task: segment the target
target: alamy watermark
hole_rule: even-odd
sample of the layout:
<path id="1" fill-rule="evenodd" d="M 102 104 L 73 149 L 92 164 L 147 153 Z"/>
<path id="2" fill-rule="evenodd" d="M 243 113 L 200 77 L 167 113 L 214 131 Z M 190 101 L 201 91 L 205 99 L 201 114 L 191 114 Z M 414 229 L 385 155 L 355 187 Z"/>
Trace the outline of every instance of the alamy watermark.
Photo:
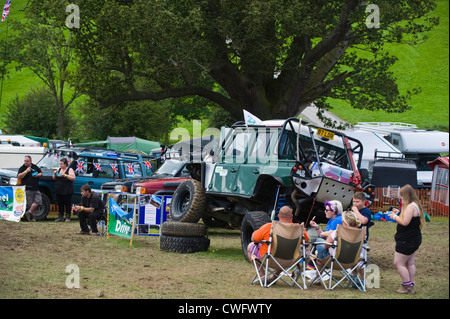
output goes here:
<path id="1" fill-rule="evenodd" d="M 370 264 L 366 266 L 366 287 L 369 288 L 380 288 L 380 270 L 378 266 L 374 264 Z"/>
<path id="2" fill-rule="evenodd" d="M 365 23 L 367 28 L 380 28 L 380 10 L 378 5 L 374 4 L 370 4 L 366 6 L 365 12 L 370 14 L 366 18 Z M 80 10 L 78 5 L 74 4 L 70 4 L 66 6 L 66 13 L 70 13 L 66 18 L 66 25 L 69 29 L 76 28 L 80 28 Z"/>
<path id="3" fill-rule="evenodd" d="M 366 287 L 370 289 L 375 288 L 380 288 L 380 270 L 378 266 L 374 264 L 370 264 L 366 266 Z M 66 268 L 66 273 L 68 273 L 65 284 L 68 289 L 80 288 L 80 270 L 77 264 L 69 264 Z"/>
<path id="4" fill-rule="evenodd" d="M 69 274 L 66 279 L 65 283 L 67 288 L 71 289 L 76 288 L 80 288 L 80 270 L 77 264 L 69 264 L 66 268 L 66 273 L 68 273 Z"/>
<path id="5" fill-rule="evenodd" d="M 66 18 L 66 24 L 67 28 L 71 29 L 74 28 L 80 28 L 80 10 L 78 5 L 74 4 L 70 4 L 66 6 L 66 13 L 70 13 Z"/>
<path id="6" fill-rule="evenodd" d="M 367 28 L 380 28 L 380 10 L 378 5 L 374 4 L 370 4 L 366 7 L 365 11 L 366 13 L 370 13 L 366 18 L 366 19 L 365 23 Z"/>

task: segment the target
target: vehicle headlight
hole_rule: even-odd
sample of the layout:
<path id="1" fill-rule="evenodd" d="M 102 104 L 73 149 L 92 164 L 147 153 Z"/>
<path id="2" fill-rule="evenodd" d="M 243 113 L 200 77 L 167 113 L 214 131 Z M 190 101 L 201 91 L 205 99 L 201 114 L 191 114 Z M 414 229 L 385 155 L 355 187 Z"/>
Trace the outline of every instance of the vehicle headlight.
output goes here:
<path id="1" fill-rule="evenodd" d="M 9 180 L 9 185 L 15 186 L 18 185 L 18 179 L 15 177 L 11 177 Z"/>
<path id="2" fill-rule="evenodd" d="M 116 193 L 117 192 L 121 192 L 121 187 L 123 186 L 119 185 L 115 185 L 114 189 Z"/>

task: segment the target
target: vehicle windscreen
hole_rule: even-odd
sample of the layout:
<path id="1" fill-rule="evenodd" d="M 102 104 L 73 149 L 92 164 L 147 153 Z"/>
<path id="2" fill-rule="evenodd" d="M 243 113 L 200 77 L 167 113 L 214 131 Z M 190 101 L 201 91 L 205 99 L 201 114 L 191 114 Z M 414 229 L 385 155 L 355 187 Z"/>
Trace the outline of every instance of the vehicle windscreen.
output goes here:
<path id="1" fill-rule="evenodd" d="M 179 171 L 185 164 L 185 162 L 177 160 L 166 160 L 162 166 L 158 169 L 156 173 L 159 175 L 166 175 L 175 176 Z"/>
<path id="2" fill-rule="evenodd" d="M 56 153 L 49 153 L 43 157 L 37 164 L 40 168 L 49 169 L 54 170 L 59 168 L 59 162 L 61 158 L 67 158 L 69 164 L 70 166 L 70 162 L 74 159 L 72 157 L 64 156 L 60 154 Z"/>
<path id="3" fill-rule="evenodd" d="M 305 163 L 318 162 L 325 163 L 345 169 L 352 170 L 352 166 L 349 159 L 344 143 L 343 137 L 330 131 L 315 127 L 301 126 L 301 133 L 297 137 L 298 125 L 296 122 L 295 125 L 287 125 L 280 139 L 280 158 L 297 158 L 297 149 L 296 145 L 298 140 L 298 152 L 299 160 Z M 354 146 L 354 155 L 359 156 L 360 147 Z"/>

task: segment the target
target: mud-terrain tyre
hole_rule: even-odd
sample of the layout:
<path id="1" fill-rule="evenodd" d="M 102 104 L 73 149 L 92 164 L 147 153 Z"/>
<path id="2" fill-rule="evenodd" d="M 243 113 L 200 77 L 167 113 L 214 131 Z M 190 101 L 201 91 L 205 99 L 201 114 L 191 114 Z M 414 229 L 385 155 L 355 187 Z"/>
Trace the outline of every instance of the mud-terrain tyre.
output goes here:
<path id="1" fill-rule="evenodd" d="M 169 252 L 184 253 L 193 253 L 197 252 L 206 251 L 209 247 L 210 243 L 210 239 L 206 237 L 186 237 L 170 236 L 166 236 L 162 235 L 160 238 L 160 250 Z"/>
<path id="2" fill-rule="evenodd" d="M 161 231 L 162 235 L 169 236 L 192 237 L 205 237 L 207 229 L 206 225 L 198 223 L 191 223 L 171 221 L 165 221 L 161 226 Z"/>
<path id="3" fill-rule="evenodd" d="M 34 213 L 35 214 L 33 214 L 36 220 L 37 221 L 41 221 L 46 219 L 48 214 L 50 211 L 50 207 L 51 203 L 49 197 L 43 192 L 41 192 L 42 203 Z"/>
<path id="4" fill-rule="evenodd" d="M 245 215 L 242 221 L 241 226 L 241 233 L 240 231 L 242 249 L 245 259 L 248 261 L 247 247 L 251 241 L 251 237 L 254 231 L 258 229 L 265 224 L 271 222 L 271 219 L 268 213 L 263 211 L 251 211 Z"/>
<path id="5" fill-rule="evenodd" d="M 202 187 L 200 182 L 192 179 L 189 179 L 180 184 L 177 188 L 172 198 L 170 210 L 170 215 L 172 220 L 182 222 L 197 223 L 206 207 L 206 198 L 204 189 Z"/>

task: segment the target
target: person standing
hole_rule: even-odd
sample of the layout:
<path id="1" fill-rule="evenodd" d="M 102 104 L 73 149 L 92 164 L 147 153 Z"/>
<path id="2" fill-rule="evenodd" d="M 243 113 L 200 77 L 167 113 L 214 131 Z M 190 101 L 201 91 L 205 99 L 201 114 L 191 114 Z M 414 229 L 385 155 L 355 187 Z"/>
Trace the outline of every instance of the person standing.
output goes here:
<path id="1" fill-rule="evenodd" d="M 42 204 L 42 198 L 41 194 L 39 190 L 39 178 L 43 175 L 41 170 L 39 167 L 32 163 L 32 158 L 28 154 L 24 159 L 24 164 L 19 168 L 17 177 L 21 180 L 21 184 L 26 186 L 26 192 L 27 210 L 25 216 L 28 221 L 36 221 L 34 214 L 35 210 Z"/>
<path id="2" fill-rule="evenodd" d="M 364 192 L 355 192 L 352 197 L 353 201 L 353 205 L 351 210 L 355 213 L 361 223 L 361 227 L 366 227 L 366 241 L 368 241 L 369 237 L 369 228 L 371 225 L 371 220 L 372 212 L 365 204 L 366 200 L 366 196 Z"/>
<path id="3" fill-rule="evenodd" d="M 402 202 L 402 208 L 398 216 L 392 211 L 388 216 L 397 223 L 397 231 L 395 235 L 395 242 L 396 242 L 394 258 L 394 265 L 402 280 L 401 288 L 397 290 L 397 293 L 404 294 L 415 294 L 415 284 L 414 280 L 416 272 L 415 259 L 416 253 L 422 241 L 421 230 L 425 223 L 423 211 L 415 191 L 411 186 L 407 184 L 400 189 L 400 195 Z"/>
<path id="4" fill-rule="evenodd" d="M 75 173 L 72 168 L 68 168 L 68 160 L 65 158 L 61 158 L 59 162 L 60 168 L 54 171 L 52 178 L 55 180 L 55 191 L 58 207 L 58 211 L 59 215 L 55 222 L 60 222 L 64 220 L 64 210 L 66 213 L 66 217 L 65 221 L 70 222 L 71 211 L 72 207 L 72 196 L 74 191 L 73 186 L 73 182 L 76 178 Z"/>

